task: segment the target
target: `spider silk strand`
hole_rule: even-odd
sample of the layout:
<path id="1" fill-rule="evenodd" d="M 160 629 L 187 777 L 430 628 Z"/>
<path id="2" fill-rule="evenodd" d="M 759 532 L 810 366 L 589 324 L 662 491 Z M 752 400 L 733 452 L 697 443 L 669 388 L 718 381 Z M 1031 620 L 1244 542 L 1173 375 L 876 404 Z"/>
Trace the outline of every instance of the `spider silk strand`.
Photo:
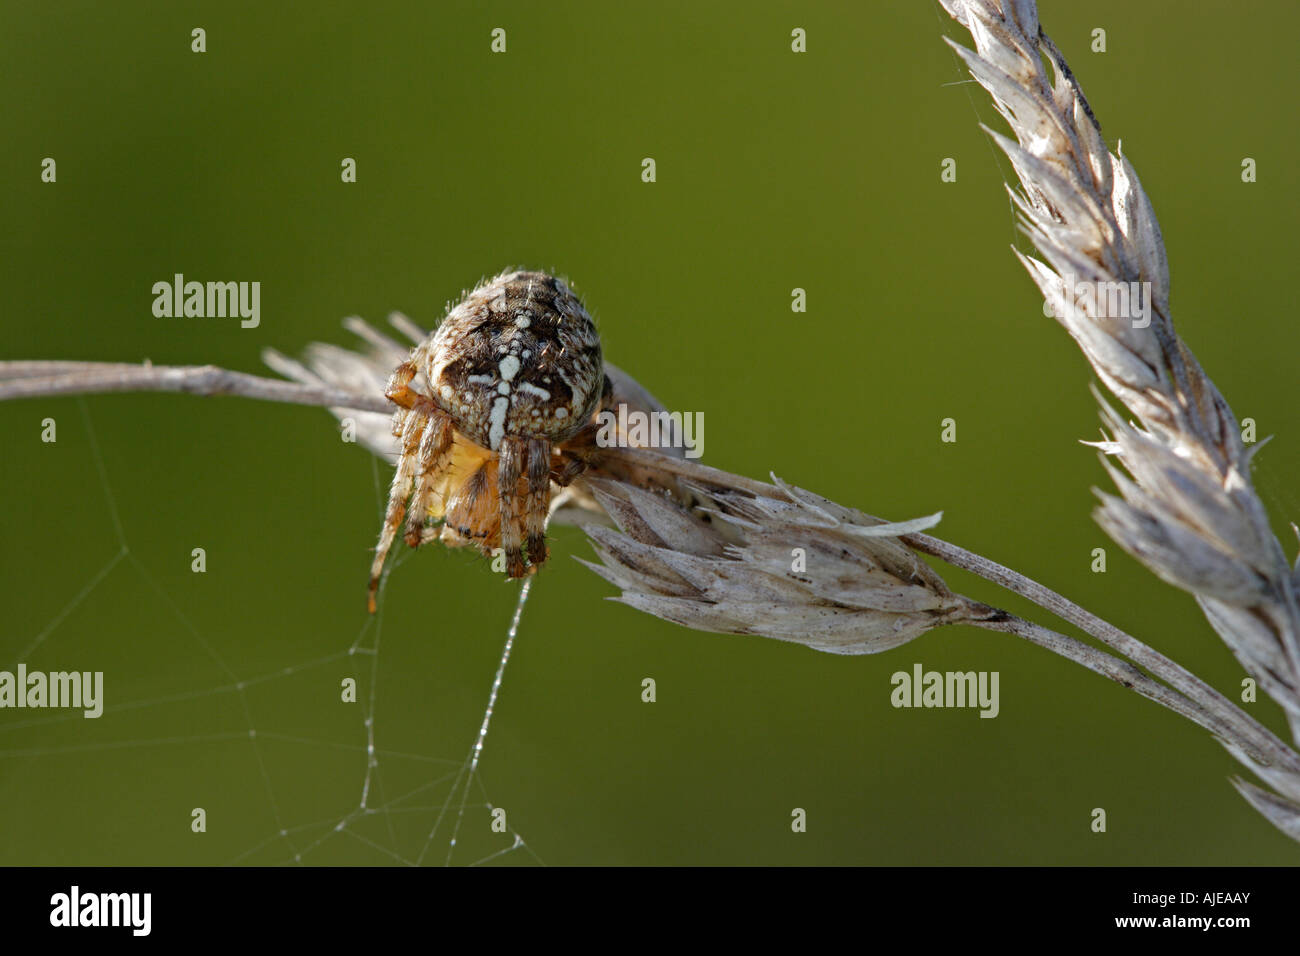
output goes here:
<path id="1" fill-rule="evenodd" d="M 501 657 L 494 678 L 480 728 L 473 746 L 456 821 L 449 844 L 447 860 L 449 865 L 455 849 L 470 789 L 473 783 L 488 732 L 507 664 L 510 657 L 524 608 L 531 588 L 532 578 L 528 576 L 522 584 Z"/>

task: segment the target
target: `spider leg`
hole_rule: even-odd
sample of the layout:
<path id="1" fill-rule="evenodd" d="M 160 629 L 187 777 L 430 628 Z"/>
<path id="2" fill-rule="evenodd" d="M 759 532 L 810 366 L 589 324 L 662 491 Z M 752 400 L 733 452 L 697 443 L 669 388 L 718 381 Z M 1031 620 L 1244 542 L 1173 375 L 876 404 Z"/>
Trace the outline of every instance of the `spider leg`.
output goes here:
<path id="1" fill-rule="evenodd" d="M 419 444 L 424 416 L 417 413 L 408 415 L 402 429 L 401 440 L 402 450 L 391 487 L 387 509 L 371 571 L 368 594 L 368 609 L 373 614 L 376 607 L 375 598 L 382 569 L 398 528 L 403 519 L 417 461 L 415 453 Z"/>
<path id="2" fill-rule="evenodd" d="M 524 448 L 524 470 L 527 480 L 527 496 L 524 509 L 527 554 L 532 565 L 539 566 L 547 561 L 548 555 L 545 540 L 545 526 L 548 515 L 551 449 L 550 442 L 542 438 L 530 438 Z"/>
<path id="3" fill-rule="evenodd" d="M 390 430 L 393 436 L 400 439 L 403 435 L 406 422 L 409 415 L 409 410 L 404 408 L 399 408 L 394 414 Z"/>
<path id="4" fill-rule="evenodd" d="M 523 577 L 526 573 L 522 547 L 522 527 L 519 490 L 524 454 L 524 439 L 513 436 L 502 438 L 498 452 L 498 497 L 501 531 L 501 544 L 506 560 L 506 573 L 511 578 Z"/>
<path id="5" fill-rule="evenodd" d="M 563 462 L 559 468 L 553 468 L 551 472 L 551 480 L 562 487 L 566 487 L 575 479 L 590 467 L 600 453 L 598 438 L 600 431 L 600 415 L 611 407 L 612 399 L 612 387 L 609 377 L 605 376 L 601 401 L 597 411 L 581 430 L 554 449 Z"/>
<path id="6" fill-rule="evenodd" d="M 392 374 L 385 390 L 385 396 L 399 406 L 409 409 L 425 403 L 432 404 L 427 397 L 410 388 L 410 384 L 418 372 L 420 366 L 423 362 L 431 345 L 431 340 L 426 340 L 413 349 L 408 360 L 397 367 Z"/>
<path id="7" fill-rule="evenodd" d="M 550 479 L 560 486 L 565 488 L 588 468 L 588 459 L 586 455 L 571 449 L 560 449 L 558 453 L 563 462 L 562 466 L 551 470 Z"/>
<path id="8" fill-rule="evenodd" d="M 496 542 L 491 518 L 496 517 L 499 526 L 499 508 L 491 493 L 493 487 L 492 474 L 485 462 L 454 492 L 448 504 L 443 529 L 427 533 L 457 544 L 475 543 L 489 555 Z M 488 528 L 483 534 L 475 534 L 476 528 Z"/>
<path id="9" fill-rule="evenodd" d="M 392 374 L 385 389 L 385 396 L 399 406 L 409 409 L 413 407 L 419 394 L 409 387 L 418 370 L 416 364 L 413 360 L 408 360 L 397 367 Z"/>
<path id="10" fill-rule="evenodd" d="M 405 538 L 408 547 L 417 548 L 421 545 L 423 528 L 439 476 L 443 460 L 453 443 L 453 426 L 450 417 L 438 410 L 427 416 L 427 421 L 418 448 L 418 461 L 414 483 L 415 489 L 407 515 Z"/>

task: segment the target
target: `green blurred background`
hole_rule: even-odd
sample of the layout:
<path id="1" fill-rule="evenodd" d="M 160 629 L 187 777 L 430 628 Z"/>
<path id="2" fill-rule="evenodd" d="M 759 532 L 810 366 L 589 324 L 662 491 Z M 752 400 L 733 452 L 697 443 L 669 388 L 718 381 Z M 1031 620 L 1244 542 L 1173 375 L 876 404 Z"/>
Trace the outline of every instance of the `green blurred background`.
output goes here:
<path id="1" fill-rule="evenodd" d="M 264 346 L 296 354 L 310 341 L 350 342 L 338 320 L 402 310 L 429 326 L 466 285 L 513 263 L 567 274 L 598 318 L 607 354 L 673 407 L 706 413 L 706 462 L 759 478 L 770 471 L 844 503 L 895 519 L 944 510 L 940 534 L 1051 584 L 1232 693 L 1243 675 L 1193 604 L 1115 549 L 1090 519 L 1098 422 L 1085 361 L 1050 319 L 1007 245 L 1018 240 L 1002 182 L 1012 174 L 976 124 L 1001 125 L 983 90 L 968 84 L 940 34 L 969 41 L 932 3 L 386 3 L 314 5 L 229 3 L 10 5 L 1 34 L 4 339 L 0 357 L 204 363 L 258 373 Z M 105 670 L 109 710 L 100 720 L 0 711 L 0 864 L 444 862 L 448 822 L 421 858 L 430 829 L 478 728 L 517 592 L 472 554 L 432 549 L 405 557 L 390 579 L 378 632 L 364 611 L 365 578 L 389 476 L 322 411 L 232 399 L 134 394 L 1 405 L 0 669 L 40 637 L 30 668 Z M 452 862 L 572 864 L 1292 864 L 1298 853 L 1228 786 L 1238 767 L 1206 733 L 1106 681 L 1012 638 L 947 628 L 885 655 L 843 659 L 780 643 L 688 632 L 605 600 L 613 590 L 570 558 L 591 550 L 573 529 L 555 530 L 552 561 L 533 590 Z M 1156 206 L 1169 248 L 1176 322 L 1237 413 L 1278 438 L 1258 459 L 1256 479 L 1280 529 L 1296 514 L 1294 243 L 1296 126 L 1277 111 L 1294 87 L 1295 4 L 1106 3 L 1051 0 L 1041 16 L 1081 80 L 1112 147 L 1121 138 Z M 891 708 L 890 675 L 920 662 L 928 669 L 1000 671 L 1002 714 Z M 191 279 L 261 281 L 262 323 L 153 317 L 151 285 L 179 271 Z M 363 801 L 368 701 L 379 755 L 365 802 L 385 810 L 332 829 Z M 1025 611 L 991 586 L 941 567 L 954 589 Z M 503 809 L 529 850 L 489 831 L 485 800 Z M 363 702 L 339 703 L 339 681 L 356 676 Z M 1265 700 L 1250 710 L 1280 731 L 1279 711 Z M 957 418 L 958 443 L 939 442 L 939 421 Z M 507 54 L 489 52 L 491 28 L 507 29 Z M 1109 572 L 1088 571 L 1094 547 L 1107 547 Z M 1089 831 L 1091 808 L 1108 810 L 1109 832 Z M 340 183 L 341 158 L 357 159 L 358 183 Z M 1239 181 L 1243 156 L 1258 160 L 1259 182 Z M 808 290 L 808 313 L 790 313 L 792 288 Z M 807 29 L 808 53 L 790 52 L 791 28 Z M 1107 29 L 1108 53 L 1088 52 L 1094 27 Z M 38 181 L 45 156 L 57 159 L 57 185 Z M 190 832 L 191 808 L 207 810 L 207 834 Z M 940 182 L 942 158 L 957 159 L 958 182 Z M 44 417 L 57 419 L 57 444 L 39 441 Z M 206 29 L 207 53 L 191 53 L 191 28 Z M 808 811 L 807 833 L 791 833 L 792 808 Z M 658 702 L 641 703 L 642 678 L 657 680 Z M 194 547 L 206 549 L 207 573 L 190 572 Z M 657 183 L 639 178 L 645 156 L 657 160 Z"/>

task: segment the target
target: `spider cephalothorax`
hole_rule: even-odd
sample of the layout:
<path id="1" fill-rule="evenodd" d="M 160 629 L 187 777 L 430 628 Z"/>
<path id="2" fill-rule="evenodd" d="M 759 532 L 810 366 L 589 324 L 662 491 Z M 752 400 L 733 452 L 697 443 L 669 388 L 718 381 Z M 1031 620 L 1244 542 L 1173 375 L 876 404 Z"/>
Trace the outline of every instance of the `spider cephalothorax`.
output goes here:
<path id="1" fill-rule="evenodd" d="M 546 561 L 545 529 L 552 481 L 565 486 L 583 471 L 595 440 L 594 416 L 612 389 L 604 372 L 598 333 L 582 304 L 562 280 L 540 272 L 505 272 L 473 290 L 393 373 L 385 395 L 398 406 L 392 429 L 399 442 L 399 457 L 370 580 L 370 611 L 385 559 L 405 515 L 405 540 L 412 548 L 435 535 L 450 545 L 476 544 L 486 555 L 500 547 L 509 577 L 522 577 Z M 442 519 L 440 530 L 425 530 L 429 519 Z M 422 376 L 427 394 L 414 387 L 417 376 Z"/>

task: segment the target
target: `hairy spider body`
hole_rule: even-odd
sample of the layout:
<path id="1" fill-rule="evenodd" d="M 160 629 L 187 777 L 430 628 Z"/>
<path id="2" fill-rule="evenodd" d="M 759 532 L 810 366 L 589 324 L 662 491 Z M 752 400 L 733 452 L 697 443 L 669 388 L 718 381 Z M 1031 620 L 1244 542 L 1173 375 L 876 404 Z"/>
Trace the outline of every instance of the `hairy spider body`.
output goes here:
<path id="1" fill-rule="evenodd" d="M 564 281 L 541 272 L 505 272 L 474 289 L 392 375 L 385 394 L 397 407 L 392 432 L 399 440 L 399 457 L 371 574 L 368 605 L 373 613 L 379 576 L 400 524 L 406 519 L 405 541 L 413 548 L 436 536 L 449 546 L 473 544 L 488 555 L 501 548 L 509 577 L 524 577 L 546 561 L 545 530 L 552 482 L 564 486 L 581 474 L 595 445 L 595 415 L 611 392 L 594 323 Z M 425 527 L 430 518 L 443 521 L 437 532 Z"/>

